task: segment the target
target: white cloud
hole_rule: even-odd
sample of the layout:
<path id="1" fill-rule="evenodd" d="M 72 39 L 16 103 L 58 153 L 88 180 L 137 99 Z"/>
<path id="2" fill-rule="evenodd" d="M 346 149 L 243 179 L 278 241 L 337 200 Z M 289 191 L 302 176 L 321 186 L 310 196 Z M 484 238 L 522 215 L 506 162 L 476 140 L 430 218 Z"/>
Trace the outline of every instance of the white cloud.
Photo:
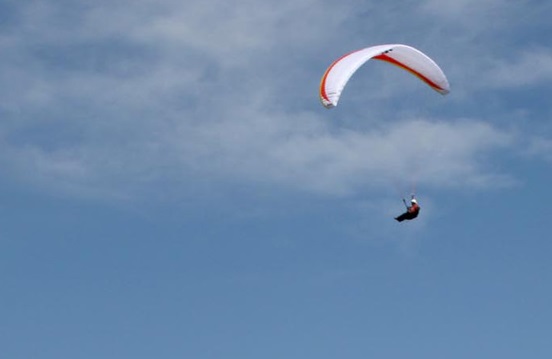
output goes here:
<path id="1" fill-rule="evenodd" d="M 506 60 L 497 60 L 489 69 L 488 74 L 489 84 L 494 87 L 499 87 L 503 88 L 536 85 L 543 83 L 552 83 L 552 50 L 541 48 L 533 49 L 519 48 L 515 53 L 515 58 Z"/>
<path id="2" fill-rule="evenodd" d="M 102 192 L 123 193 L 127 191 L 142 191 L 141 187 L 179 178 L 185 182 L 192 182 L 206 178 L 218 178 L 223 181 L 242 181 L 330 195 L 341 195 L 368 188 L 376 189 L 387 188 L 395 181 L 412 176 L 420 183 L 440 187 L 480 187 L 497 186 L 497 180 L 506 180 L 501 175 L 485 169 L 485 156 L 500 148 L 510 145 L 511 137 L 485 124 L 476 122 L 432 122 L 421 120 L 399 122 L 376 131 L 360 132 L 348 130 L 333 131 L 312 113 L 287 116 L 259 112 L 259 116 L 230 117 L 221 121 L 181 125 L 156 135 L 149 140 L 127 139 L 131 143 L 83 143 L 76 149 L 68 148 L 50 152 L 38 148 L 12 149 L 8 161 L 15 159 L 20 170 L 32 176 L 29 180 L 49 181 L 53 185 L 71 185 L 71 188 L 103 188 Z M 178 192 L 184 188 L 174 188 Z"/>
<path id="3" fill-rule="evenodd" d="M 551 23 L 547 19 L 552 12 L 551 2 L 526 0 L 514 2 L 508 2 L 497 0 L 465 0 L 450 2 L 427 0 L 420 5 L 421 14 L 431 15 L 433 32 L 428 30 L 429 39 L 435 48 L 436 59 L 442 65 L 450 79 L 453 93 L 464 100 L 472 95 L 473 91 L 504 88 L 523 91 L 530 86 L 540 86 L 550 82 L 551 76 L 550 66 L 551 52 L 546 46 L 546 39 L 541 35 L 551 31 Z M 427 38 L 425 33 L 422 37 Z"/>
<path id="4" fill-rule="evenodd" d="M 509 180 L 486 166 L 486 156 L 512 144 L 509 134 L 478 121 L 450 120 L 459 116 L 449 113 L 439 120 L 389 118 L 398 113 L 408 113 L 390 91 L 383 101 L 373 101 L 373 95 L 349 101 L 349 108 L 371 119 L 370 127 L 348 129 L 344 122 L 332 121 L 318 103 L 316 90 L 321 72 L 342 49 L 348 50 L 378 39 L 396 36 L 385 13 L 398 20 L 405 15 L 385 6 L 379 13 L 359 15 L 362 6 L 353 2 L 283 1 L 276 7 L 267 3 L 218 1 L 214 2 L 146 1 L 121 1 L 65 6 L 35 2 L 22 8 L 20 24 L 0 40 L 0 46 L 11 55 L 0 58 L 1 110 L 9 114 L 1 127 L 3 162 L 19 178 L 82 192 L 132 194 L 168 183 L 166 191 L 182 192 L 190 181 L 205 179 L 254 183 L 339 196 L 366 188 L 378 189 L 416 169 L 420 181 L 432 186 L 484 187 L 497 180 Z M 465 48 L 450 47 L 450 54 L 422 49 L 449 66 L 453 75 L 482 78 L 481 71 L 465 71 Z M 525 70 L 530 59 L 522 58 L 519 63 L 508 61 L 488 74 L 497 85 L 505 86 L 502 71 Z M 546 61 L 551 54 L 542 49 L 540 78 L 548 76 Z M 339 119 L 347 111 L 344 107 L 331 113 Z M 371 99 L 368 110 L 361 104 L 364 99 Z M 420 25 L 421 20 L 410 24 L 408 30 Z"/>
<path id="5" fill-rule="evenodd" d="M 459 20 L 474 20 L 472 19 L 466 19 L 466 16 L 473 16 L 479 14 L 484 15 L 491 11 L 496 10 L 504 5 L 504 2 L 500 0 L 463 0 L 444 2 L 437 0 L 424 0 L 421 6 L 424 10 L 434 14 L 451 18 L 455 18 Z"/>

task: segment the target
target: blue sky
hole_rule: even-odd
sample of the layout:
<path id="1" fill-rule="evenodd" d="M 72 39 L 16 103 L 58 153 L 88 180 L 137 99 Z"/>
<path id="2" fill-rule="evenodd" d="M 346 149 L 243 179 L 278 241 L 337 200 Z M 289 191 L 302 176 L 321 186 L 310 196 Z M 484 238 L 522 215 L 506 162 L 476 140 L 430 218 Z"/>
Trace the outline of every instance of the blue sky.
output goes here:
<path id="1" fill-rule="evenodd" d="M 552 40 L 552 3 L 545 1 L 367 1 L 283 0 L 278 2 L 138 0 L 82 1 L 4 1 L 0 3 L 0 215 L 0 345 L 6 358 L 197 358 L 450 358 L 549 358 L 552 330 L 549 213 L 552 154 Z M 354 75 L 335 110 L 324 110 L 317 97 L 320 78 L 331 61 L 352 50 L 383 43 L 408 43 L 432 57 L 448 76 L 452 93 L 441 97 L 411 75 L 382 63 L 368 63 Z M 422 210 L 418 220 L 399 224 L 392 219 L 403 210 L 401 198 L 408 195 L 414 182 Z"/>

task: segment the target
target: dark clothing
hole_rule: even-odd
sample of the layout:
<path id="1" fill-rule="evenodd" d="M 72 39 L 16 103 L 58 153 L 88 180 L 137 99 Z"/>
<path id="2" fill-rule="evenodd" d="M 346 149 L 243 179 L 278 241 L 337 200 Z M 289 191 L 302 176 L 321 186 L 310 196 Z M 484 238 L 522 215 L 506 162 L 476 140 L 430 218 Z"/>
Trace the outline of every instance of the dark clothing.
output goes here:
<path id="1" fill-rule="evenodd" d="M 413 203 L 411 207 L 408 207 L 406 212 L 395 218 L 398 222 L 401 222 L 405 220 L 410 220 L 416 218 L 418 215 L 420 210 L 420 206 L 415 203 Z"/>

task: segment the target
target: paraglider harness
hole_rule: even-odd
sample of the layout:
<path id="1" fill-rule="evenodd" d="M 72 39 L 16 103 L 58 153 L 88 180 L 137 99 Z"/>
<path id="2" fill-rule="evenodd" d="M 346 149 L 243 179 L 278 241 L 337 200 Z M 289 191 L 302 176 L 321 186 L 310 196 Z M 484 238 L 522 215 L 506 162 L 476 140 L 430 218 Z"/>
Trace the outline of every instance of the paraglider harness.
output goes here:
<path id="1" fill-rule="evenodd" d="M 418 216 L 420 208 L 417 203 L 418 202 L 413 202 L 412 206 L 408 206 L 406 201 L 403 197 L 403 202 L 406 208 L 406 212 L 395 218 L 398 222 L 401 222 L 405 220 L 410 220 L 415 218 Z M 415 196 L 411 194 L 411 201 L 415 200 Z M 411 208 L 414 206 L 416 206 L 415 210 L 412 211 Z"/>

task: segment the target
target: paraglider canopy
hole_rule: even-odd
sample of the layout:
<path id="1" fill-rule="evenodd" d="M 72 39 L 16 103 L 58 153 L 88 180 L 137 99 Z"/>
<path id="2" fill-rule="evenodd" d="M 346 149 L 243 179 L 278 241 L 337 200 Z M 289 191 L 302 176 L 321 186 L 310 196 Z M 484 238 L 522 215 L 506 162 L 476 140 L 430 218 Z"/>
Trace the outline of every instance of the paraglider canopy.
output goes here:
<path id="1" fill-rule="evenodd" d="M 410 46 L 398 44 L 388 44 L 369 47 L 346 54 L 335 61 L 330 65 L 324 74 L 321 81 L 319 96 L 323 106 L 329 109 L 336 106 L 343 90 L 349 80 L 356 71 L 365 63 L 370 59 L 374 59 L 387 62 L 397 66 L 407 71 L 416 76 L 436 91 L 444 95 L 450 91 L 448 80 L 438 65 L 430 58 L 420 51 Z"/>

